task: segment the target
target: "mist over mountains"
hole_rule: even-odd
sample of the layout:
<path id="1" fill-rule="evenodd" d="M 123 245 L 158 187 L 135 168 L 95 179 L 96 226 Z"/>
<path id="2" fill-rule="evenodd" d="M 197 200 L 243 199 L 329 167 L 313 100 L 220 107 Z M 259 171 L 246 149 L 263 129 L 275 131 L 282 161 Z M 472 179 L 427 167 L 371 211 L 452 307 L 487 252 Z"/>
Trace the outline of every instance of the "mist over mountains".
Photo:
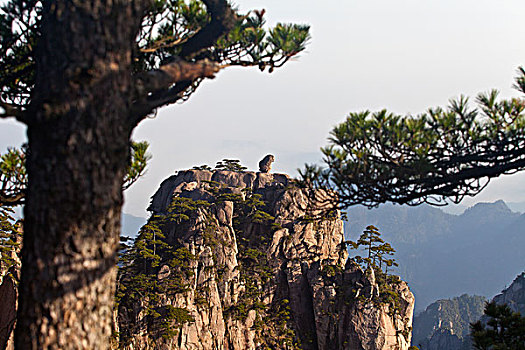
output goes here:
<path id="1" fill-rule="evenodd" d="M 438 208 L 427 205 L 411 207 L 387 204 L 371 210 L 361 207 L 351 208 L 348 212 L 348 221 L 345 226 L 346 239 L 356 240 L 367 225 L 377 226 L 384 237 L 397 251 L 395 257 L 399 264 L 396 272 L 408 283 L 416 298 L 416 309 L 421 310 L 437 299 L 451 298 L 466 293 L 491 297 L 497 294 L 518 274 L 523 271 L 525 264 L 525 215 L 512 211 L 506 203 L 501 200 L 493 203 L 479 203 L 467 209 L 460 215 L 449 214 Z"/>

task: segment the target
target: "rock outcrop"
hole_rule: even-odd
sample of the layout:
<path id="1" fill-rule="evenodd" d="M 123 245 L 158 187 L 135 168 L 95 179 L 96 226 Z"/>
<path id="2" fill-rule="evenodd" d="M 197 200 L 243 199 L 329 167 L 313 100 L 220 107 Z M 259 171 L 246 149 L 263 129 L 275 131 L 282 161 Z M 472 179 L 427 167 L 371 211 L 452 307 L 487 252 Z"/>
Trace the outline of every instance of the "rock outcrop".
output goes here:
<path id="1" fill-rule="evenodd" d="M 315 207 L 313 199 L 318 193 L 299 188 L 287 175 L 249 172 L 190 170 L 180 172 L 164 181 L 153 197 L 149 209 L 153 215 L 140 233 L 133 249 L 128 250 L 129 259 L 121 270 L 119 292 L 118 332 L 121 347 L 132 349 L 348 349 L 356 350 L 408 349 L 410 343 L 414 297 L 404 282 L 395 277 L 362 270 L 349 258 L 344 241 L 343 223 L 336 212 L 326 213 Z"/>
<path id="2" fill-rule="evenodd" d="M 472 296 L 465 294 L 457 298 L 439 300 L 429 305 L 426 310 L 414 317 L 412 339 L 412 344 L 426 350 L 438 350 L 442 349 L 453 350 L 467 350 L 472 348 L 470 337 L 470 323 L 474 322 L 479 320 L 483 314 L 486 298 L 481 296 Z"/>
<path id="3" fill-rule="evenodd" d="M 499 294 L 492 299 L 498 304 L 507 304 L 513 312 L 518 312 L 522 315 L 525 315 L 525 272 L 523 272 L 517 276 L 509 287 L 505 289 Z"/>

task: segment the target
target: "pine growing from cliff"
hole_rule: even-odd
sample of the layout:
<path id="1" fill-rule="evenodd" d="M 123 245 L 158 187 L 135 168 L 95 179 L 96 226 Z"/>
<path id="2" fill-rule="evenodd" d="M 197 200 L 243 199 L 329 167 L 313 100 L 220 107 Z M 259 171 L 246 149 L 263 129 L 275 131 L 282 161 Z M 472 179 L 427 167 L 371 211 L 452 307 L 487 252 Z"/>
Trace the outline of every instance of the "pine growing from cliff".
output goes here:
<path id="1" fill-rule="evenodd" d="M 356 242 L 350 241 L 346 242 L 351 245 L 351 249 L 359 250 L 360 249 L 364 249 L 368 256 L 364 257 L 357 255 L 353 258 L 356 262 L 366 269 L 371 268 L 378 271 L 382 271 L 383 265 L 385 268 L 385 273 L 387 273 L 388 267 L 399 266 L 392 257 L 396 250 L 393 248 L 381 238 L 381 234 L 375 226 L 369 224 Z"/>

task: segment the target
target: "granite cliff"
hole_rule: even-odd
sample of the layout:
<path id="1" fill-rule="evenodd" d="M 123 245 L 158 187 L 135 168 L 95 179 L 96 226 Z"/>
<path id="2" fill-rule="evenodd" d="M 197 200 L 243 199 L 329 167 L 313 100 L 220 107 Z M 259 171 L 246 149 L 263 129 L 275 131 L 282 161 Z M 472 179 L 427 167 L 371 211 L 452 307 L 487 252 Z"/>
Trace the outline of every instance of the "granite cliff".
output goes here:
<path id="1" fill-rule="evenodd" d="M 153 213 L 134 243 L 123 255 L 117 296 L 116 335 L 122 348 L 131 349 L 316 349 L 390 349 L 407 350 L 410 344 L 414 299 L 405 282 L 379 271 L 363 270 L 348 258 L 342 222 L 338 211 L 321 215 L 313 200 L 317 193 L 298 187 L 287 175 L 266 173 L 223 171 L 189 170 L 180 172 L 164 181 L 153 197 L 149 210 Z"/>

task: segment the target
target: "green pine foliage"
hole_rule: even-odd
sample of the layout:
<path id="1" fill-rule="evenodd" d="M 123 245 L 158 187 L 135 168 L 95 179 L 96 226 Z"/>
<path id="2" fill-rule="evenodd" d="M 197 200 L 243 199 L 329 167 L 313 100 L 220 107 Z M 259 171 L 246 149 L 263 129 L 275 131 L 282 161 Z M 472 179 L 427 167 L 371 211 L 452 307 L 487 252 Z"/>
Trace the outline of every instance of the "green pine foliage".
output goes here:
<path id="1" fill-rule="evenodd" d="M 525 349 L 525 318 L 519 312 L 513 312 L 506 304 L 499 305 L 494 302 L 486 303 L 484 314 L 489 318 L 486 324 L 481 320 L 471 324 L 471 335 L 474 347 L 481 350 L 521 350 Z"/>
<path id="2" fill-rule="evenodd" d="M 239 160 L 233 159 L 224 159 L 221 161 L 217 162 L 216 166 L 215 167 L 216 170 L 224 170 L 238 172 L 242 172 L 246 170 L 247 168 L 241 165 Z"/>
<path id="3" fill-rule="evenodd" d="M 275 218 L 262 210 L 257 208 L 257 204 L 264 204 L 260 199 L 260 195 L 249 195 L 239 209 L 233 218 L 233 225 L 237 236 L 239 252 L 238 257 L 240 264 L 240 281 L 245 285 L 245 290 L 242 294 L 238 304 L 233 306 L 231 310 L 234 318 L 241 319 L 245 319 L 249 310 L 264 310 L 265 306 L 262 302 L 263 292 L 273 277 L 273 272 L 266 257 L 266 251 L 270 242 L 271 233 L 264 230 L 271 226 L 269 223 Z M 257 225 L 257 230 L 252 225 L 249 236 L 246 229 L 250 224 Z"/>
<path id="4" fill-rule="evenodd" d="M 387 274 L 379 271 L 376 275 L 376 282 L 379 288 L 379 295 L 376 299 L 372 300 L 378 304 L 389 305 L 389 314 L 392 315 L 399 312 L 401 305 L 401 298 L 395 287 L 395 286 L 401 282 L 400 276 Z M 404 336 L 407 338 L 407 335 Z"/>
<path id="5" fill-rule="evenodd" d="M 219 206 L 225 202 L 233 203 L 233 213 L 232 222 L 238 245 L 239 280 L 244 289 L 237 302 L 224 310 L 224 317 L 244 321 L 250 312 L 255 312 L 255 327 L 257 336 L 261 342 L 271 348 L 281 348 L 294 349 L 298 348 L 298 341 L 293 330 L 290 326 L 291 316 L 288 300 L 267 306 L 263 301 L 264 297 L 274 283 L 274 272 L 266 255 L 274 231 L 281 227 L 275 224 L 275 218 L 269 213 L 267 206 L 261 195 L 254 193 L 249 188 L 234 193 L 222 184 L 210 181 L 204 186 L 213 197 L 208 201 L 201 201 L 180 197 L 174 197 L 166 215 L 154 215 L 141 230 L 133 245 L 125 246 L 120 257 L 117 296 L 119 311 L 121 315 L 138 306 L 142 308 L 137 321 L 122 329 L 119 335 L 121 345 L 127 345 L 132 337 L 145 323 L 152 343 L 161 338 L 170 339 L 176 335 L 182 324 L 193 321 L 193 317 L 188 310 L 174 307 L 165 303 L 165 299 L 190 292 L 193 285 L 193 267 L 197 258 L 184 246 L 181 236 L 192 232 L 196 240 L 202 239 L 203 244 L 211 248 L 214 262 L 213 270 L 217 280 L 221 280 L 225 267 L 218 264 L 215 253 L 231 243 L 227 242 L 220 232 L 216 220 L 211 214 L 214 210 L 213 206 Z M 205 285 L 197 285 L 194 297 L 195 306 L 205 308 L 209 308 L 207 296 L 209 291 Z M 159 275 L 168 270 L 169 274 L 160 280 Z M 197 221 L 199 229 L 195 230 Z"/>
<path id="6" fill-rule="evenodd" d="M 229 34 L 218 41 L 218 49 L 216 55 L 226 58 L 239 55 L 239 48 L 235 47 L 232 43 L 240 43 L 247 55 L 239 61 L 231 60 L 231 64 L 242 65 L 248 65 L 252 62 L 258 62 L 259 69 L 263 70 L 268 67 L 270 73 L 276 68 L 280 67 L 289 60 L 290 57 L 294 56 L 305 49 L 305 45 L 309 40 L 309 26 L 303 25 L 277 23 L 275 27 L 267 31 L 264 29 L 266 22 L 264 18 L 265 10 L 260 11 L 253 11 L 241 21 L 239 21 L 237 25 Z"/>
<path id="7" fill-rule="evenodd" d="M 132 308 L 138 305 L 142 308 L 142 313 L 148 328 L 148 335 L 152 341 L 160 337 L 168 339 L 176 335 L 178 330 L 184 323 L 193 321 L 192 317 L 187 310 L 161 303 L 160 295 L 171 296 L 188 291 L 189 287 L 188 281 L 193 275 L 192 270 L 188 268 L 195 259 L 194 255 L 185 247 L 181 244 L 174 246 L 169 243 L 162 229 L 165 224 L 174 222 L 180 225 L 186 224 L 199 209 L 208 206 L 207 202 L 175 197 L 168 210 L 168 215 L 164 216 L 156 215 L 152 216 L 147 224 L 143 226 L 133 244 L 124 251 L 119 258 L 119 271 L 116 298 L 117 307 L 124 308 Z M 141 323 L 139 322 L 125 329 L 119 334 L 121 345 L 126 345 Z M 163 278 L 158 278 L 162 268 L 170 272 Z"/>
<path id="8" fill-rule="evenodd" d="M 27 176 L 25 164 L 27 149 L 27 145 L 24 144 L 20 149 L 14 148 L 8 148 L 7 152 L 0 155 L 0 205 L 6 206 L 16 206 L 24 203 L 27 184 Z M 148 163 L 152 157 L 150 153 L 148 153 L 149 143 L 145 141 L 139 142 L 132 141 L 130 147 L 130 161 L 124 177 L 122 189 L 125 190 L 134 184 L 139 178 L 145 174 Z"/>
<path id="9" fill-rule="evenodd" d="M 25 166 L 25 146 L 20 149 L 8 148 L 7 152 L 0 156 L 0 274 L 10 274 L 12 278 L 17 279 L 16 274 L 12 274 L 11 268 L 18 264 L 16 257 L 19 246 L 21 230 L 18 229 L 21 223 L 17 223 L 13 216 L 14 212 L 12 208 L 24 203 L 25 189 L 27 185 L 27 176 Z"/>
<path id="10" fill-rule="evenodd" d="M 26 147 L 24 144 L 21 149 L 9 148 L 6 153 L 0 155 L 0 205 L 8 205 L 12 206 L 22 204 L 25 196 L 25 189 L 27 186 L 27 176 L 25 166 Z"/>
<path id="11" fill-rule="evenodd" d="M 302 52 L 310 38 L 308 25 L 278 23 L 272 28 L 268 28 L 264 16 L 265 10 L 240 13 L 233 9 L 236 19 L 233 29 L 212 42 L 203 44 L 199 49 L 194 48 L 196 34 L 208 25 L 212 19 L 203 2 L 198 0 L 156 0 L 150 2 L 150 6 L 144 15 L 140 31 L 136 38 L 136 47 L 133 51 L 133 68 L 135 73 L 154 70 L 174 59 L 183 59 L 190 62 L 206 59 L 224 67 L 231 66 L 253 66 L 271 72 Z M 0 101 L 10 103 L 18 107 L 25 107 L 29 103 L 35 77 L 34 49 L 40 36 L 42 5 L 40 0 L 11 0 L 0 5 L 0 86 L 2 86 L 2 97 Z M 196 90 L 203 78 L 199 78 L 190 84 L 183 93 L 183 102 Z M 171 99 L 167 99 L 164 104 L 174 103 L 177 99 L 173 95 Z M 170 96 L 170 91 L 163 91 Z"/>
<path id="12" fill-rule="evenodd" d="M 194 170 L 205 170 L 209 171 L 214 170 L 211 167 L 205 164 L 204 164 L 200 166 L 195 166 L 191 168 Z"/>
<path id="13" fill-rule="evenodd" d="M 504 100 L 499 99 L 497 90 L 479 94 L 476 99 L 476 106 L 472 106 L 464 95 L 451 101 L 446 108 L 432 108 L 416 116 L 408 115 L 399 115 L 383 110 L 376 112 L 367 111 L 350 113 L 345 121 L 334 127 L 330 134 L 328 145 L 322 149 L 324 166 L 307 165 L 301 173 L 304 183 L 330 190 L 330 200 L 340 207 L 347 207 L 358 204 L 373 207 L 386 202 L 414 205 L 425 203 L 443 205 L 449 202 L 459 203 L 465 196 L 474 196 L 484 189 L 489 180 L 502 174 L 513 173 L 524 169 L 525 123 L 525 105 L 523 98 L 525 91 L 525 69 L 520 67 L 515 86 L 522 96 Z"/>
<path id="14" fill-rule="evenodd" d="M 350 244 L 351 248 L 355 250 L 364 249 L 367 255 L 364 257 L 357 255 L 353 257 L 354 261 L 360 265 L 364 269 L 372 268 L 375 270 L 382 271 L 384 267 L 386 275 L 388 272 L 388 268 L 394 266 L 399 266 L 392 257 L 396 250 L 393 248 L 381 238 L 381 234 L 375 226 L 369 224 L 363 232 L 363 233 L 356 242 L 348 241 L 346 243 Z"/>
<path id="15" fill-rule="evenodd" d="M 303 25 L 278 23 L 274 28 L 267 29 L 264 17 L 265 11 L 254 10 L 246 14 L 237 14 L 238 18 L 235 26 L 230 32 L 219 39 L 213 48 L 199 53 L 201 57 L 230 66 L 257 66 L 262 70 L 268 68 L 270 72 L 286 63 L 289 59 L 304 50 L 306 44 L 309 40 L 309 26 Z M 143 29 L 138 38 L 138 45 L 140 50 L 137 54 L 136 69 L 141 70 L 158 68 L 159 64 L 169 57 L 177 56 L 186 57 L 184 43 L 210 21 L 210 15 L 201 1 L 193 0 L 159 0 L 154 2 L 151 10 L 145 18 Z"/>
<path id="16" fill-rule="evenodd" d="M 196 213 L 199 209 L 203 209 L 211 205 L 206 201 L 200 200 L 196 201 L 189 198 L 179 197 L 174 197 L 171 203 L 168 208 L 168 214 L 165 219 L 171 222 L 181 225 L 184 223 L 188 223 L 192 215 Z"/>
<path id="17" fill-rule="evenodd" d="M 289 299 L 282 299 L 279 303 L 275 303 L 267 313 L 267 316 L 262 319 L 262 322 L 273 325 L 273 329 L 271 333 L 264 329 L 263 325 L 259 325 L 260 329 L 263 329 L 262 336 L 266 345 L 266 349 L 281 349 L 298 350 L 302 348 L 298 340 L 294 330 L 290 326 L 291 319 L 292 317 Z"/>
<path id="18" fill-rule="evenodd" d="M 128 165 L 126 174 L 124 178 L 124 182 L 122 187 L 124 191 L 129 188 L 133 184 L 142 176 L 145 174 L 147 165 L 152 158 L 151 154 L 147 152 L 150 144 L 146 141 L 139 142 L 132 142 L 130 152 L 131 150 L 131 155 L 130 164 Z"/>
<path id="19" fill-rule="evenodd" d="M 39 27 L 42 9 L 41 1 L 37 0 L 13 0 L 1 3 L 0 16 L 0 86 L 2 86 L 2 97 L 1 102 L 5 99 L 10 102 L 22 105 L 27 105 L 30 97 L 31 89 L 34 84 L 35 74 L 35 64 L 33 56 L 33 50 L 40 35 Z"/>
<path id="20" fill-rule="evenodd" d="M 9 273 L 10 268 L 16 264 L 13 254 L 19 246 L 17 235 L 19 235 L 19 231 L 13 215 L 13 211 L 10 207 L 0 206 L 0 274 Z"/>
<path id="21" fill-rule="evenodd" d="M 394 314 L 400 307 L 400 296 L 396 290 L 395 286 L 401 282 L 399 276 L 388 274 L 389 267 L 398 266 L 393 256 L 396 250 L 391 245 L 383 240 L 377 227 L 369 224 L 356 242 L 350 241 L 344 242 L 350 245 L 352 250 L 364 250 L 366 256 L 356 255 L 351 259 L 366 271 L 373 269 L 379 290 L 379 296 L 372 301 L 382 304 L 387 304 L 391 306 L 390 311 Z"/>
<path id="22" fill-rule="evenodd" d="M 239 320 L 245 320 L 251 310 L 256 311 L 255 327 L 257 331 L 257 336 L 268 348 L 291 349 L 298 348 L 297 339 L 293 330 L 290 326 L 291 316 L 288 299 L 268 306 L 263 303 L 263 298 L 274 282 L 274 272 L 266 255 L 274 231 L 281 228 L 275 223 L 275 219 L 268 211 L 267 205 L 260 194 L 253 193 L 249 188 L 243 189 L 243 194 L 221 193 L 220 186 L 215 185 L 214 189 L 217 202 L 226 201 L 232 201 L 234 206 L 233 225 L 236 234 L 239 252 L 238 254 L 240 281 L 246 289 L 240 295 L 238 302 L 225 310 L 225 314 Z"/>

